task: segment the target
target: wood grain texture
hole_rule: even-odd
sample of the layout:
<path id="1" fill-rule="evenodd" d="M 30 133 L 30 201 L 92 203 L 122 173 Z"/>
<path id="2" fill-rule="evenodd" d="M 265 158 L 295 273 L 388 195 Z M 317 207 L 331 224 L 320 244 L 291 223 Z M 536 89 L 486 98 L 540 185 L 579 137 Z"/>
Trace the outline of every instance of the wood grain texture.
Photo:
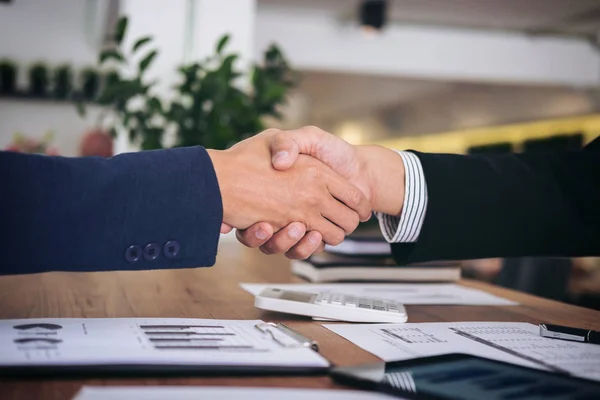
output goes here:
<path id="1" fill-rule="evenodd" d="M 298 283 L 303 281 L 291 274 L 288 261 L 284 257 L 268 256 L 234 243 L 224 243 L 220 247 L 217 265 L 211 268 L 130 272 L 84 273 L 55 273 L 0 277 L 0 318 L 83 317 L 164 317 L 236 319 L 259 319 L 284 322 L 320 343 L 322 355 L 337 365 L 350 365 L 376 361 L 375 357 L 312 321 L 305 318 L 266 312 L 253 308 L 253 297 L 238 286 L 242 282 Z M 600 330 L 600 312 L 568 305 L 473 281 L 462 281 L 464 285 L 480 289 L 520 302 L 520 306 L 407 306 L 410 322 L 477 321 L 513 321 L 537 323 L 544 322 L 582 327 Z M 337 386 L 324 376 L 300 377 L 225 377 L 69 380 L 0 380 L 0 399 L 70 399 L 82 385 L 216 385 L 333 388 Z"/>

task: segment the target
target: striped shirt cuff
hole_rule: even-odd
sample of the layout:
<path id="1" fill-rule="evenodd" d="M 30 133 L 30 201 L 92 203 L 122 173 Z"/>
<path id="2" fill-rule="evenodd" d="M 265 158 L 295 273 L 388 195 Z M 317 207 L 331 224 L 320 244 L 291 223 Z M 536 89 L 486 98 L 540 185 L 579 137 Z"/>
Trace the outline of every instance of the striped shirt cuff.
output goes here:
<path id="1" fill-rule="evenodd" d="M 413 153 L 401 151 L 397 151 L 403 161 L 405 169 L 405 191 L 402 211 L 400 216 L 391 215 L 379 213 L 375 213 L 378 219 L 381 230 L 386 240 L 390 243 L 411 243 L 416 242 L 419 236 L 426 213 L 428 199 L 426 183 L 421 163 L 418 157 Z"/>

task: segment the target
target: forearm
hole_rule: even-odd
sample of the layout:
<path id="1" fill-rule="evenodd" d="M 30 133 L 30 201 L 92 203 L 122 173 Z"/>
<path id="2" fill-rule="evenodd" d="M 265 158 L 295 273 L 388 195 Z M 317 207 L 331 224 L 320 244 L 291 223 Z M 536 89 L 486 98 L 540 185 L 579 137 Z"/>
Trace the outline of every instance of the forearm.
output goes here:
<path id="1" fill-rule="evenodd" d="M 600 220 L 598 209 L 600 202 L 600 157 L 597 152 L 584 151 L 575 153 L 532 155 L 511 155 L 495 157 L 484 157 L 418 153 L 427 181 L 429 200 L 424 223 L 416 245 L 397 244 L 392 247 L 399 262 L 412 262 L 432 260 L 522 256 L 580 256 L 600 254 Z"/>
<path id="2" fill-rule="evenodd" d="M 397 152 L 381 146 L 357 146 L 358 153 L 361 165 L 360 169 L 366 172 L 366 180 L 370 183 L 371 199 L 371 204 L 373 211 L 396 216 L 401 214 L 404 200 L 405 190 L 405 169 L 403 161 Z"/>
<path id="3" fill-rule="evenodd" d="M 0 153 L 0 186 L 4 188 L 0 201 L 3 224 L 1 228 L 5 240 L 0 244 L 4 258 L 0 272 L 4 274 L 41 272 L 58 270 L 71 271 L 133 270 L 196 267 L 214 264 L 222 214 L 220 193 L 211 162 L 203 148 L 196 147 L 126 154 L 107 159 L 91 158 L 66 158 Z"/>

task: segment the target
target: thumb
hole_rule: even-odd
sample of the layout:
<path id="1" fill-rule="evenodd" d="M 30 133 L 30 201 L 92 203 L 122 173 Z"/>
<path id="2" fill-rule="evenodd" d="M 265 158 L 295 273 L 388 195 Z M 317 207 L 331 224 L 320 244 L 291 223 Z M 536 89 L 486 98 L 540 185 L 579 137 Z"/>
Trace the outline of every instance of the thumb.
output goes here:
<path id="1" fill-rule="evenodd" d="M 274 168 L 280 170 L 284 170 L 293 166 L 297 159 L 299 152 L 299 146 L 292 134 L 281 132 L 270 138 L 269 145 L 272 158 L 272 163 Z"/>

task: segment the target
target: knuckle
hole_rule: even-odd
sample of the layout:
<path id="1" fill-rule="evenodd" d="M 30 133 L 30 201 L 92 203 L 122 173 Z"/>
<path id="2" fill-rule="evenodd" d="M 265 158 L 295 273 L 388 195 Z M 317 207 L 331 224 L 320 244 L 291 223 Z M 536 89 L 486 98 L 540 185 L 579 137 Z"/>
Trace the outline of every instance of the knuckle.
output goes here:
<path id="1" fill-rule="evenodd" d="M 312 180 L 314 180 L 318 179 L 321 175 L 321 171 L 318 167 L 314 165 L 311 165 L 306 168 L 306 173 L 308 177 Z"/>
<path id="2" fill-rule="evenodd" d="M 348 194 L 348 200 L 349 204 L 347 205 L 351 207 L 351 208 L 355 209 L 359 207 L 361 203 L 363 198 L 363 194 L 362 193 L 358 188 L 355 187 L 351 189 L 350 190 Z"/>
<path id="3" fill-rule="evenodd" d="M 303 128 L 303 129 L 309 131 L 318 133 L 322 132 L 321 128 L 318 127 L 314 125 L 308 125 Z"/>
<path id="4" fill-rule="evenodd" d="M 302 260 L 307 259 L 310 255 L 309 251 L 304 248 L 300 246 L 301 247 L 291 249 L 291 250 L 286 253 L 286 255 L 289 258 Z"/>
<path id="5" fill-rule="evenodd" d="M 284 131 L 279 130 L 281 129 L 273 128 L 269 128 L 264 131 L 263 130 L 263 134 L 268 135 L 275 135 L 280 134 Z"/>
<path id="6" fill-rule="evenodd" d="M 307 198 L 307 204 L 312 207 L 314 207 L 318 206 L 321 202 L 320 197 L 316 195 L 309 195 Z"/>
<path id="7" fill-rule="evenodd" d="M 358 214 L 356 213 L 352 213 L 351 217 L 349 219 L 349 223 L 350 227 L 348 234 L 354 231 L 358 226 L 360 222 L 360 218 Z"/>
<path id="8" fill-rule="evenodd" d="M 344 239 L 345 235 L 344 231 L 340 230 L 336 230 L 336 231 L 331 233 L 329 240 L 329 244 L 333 246 L 339 245 Z"/>

